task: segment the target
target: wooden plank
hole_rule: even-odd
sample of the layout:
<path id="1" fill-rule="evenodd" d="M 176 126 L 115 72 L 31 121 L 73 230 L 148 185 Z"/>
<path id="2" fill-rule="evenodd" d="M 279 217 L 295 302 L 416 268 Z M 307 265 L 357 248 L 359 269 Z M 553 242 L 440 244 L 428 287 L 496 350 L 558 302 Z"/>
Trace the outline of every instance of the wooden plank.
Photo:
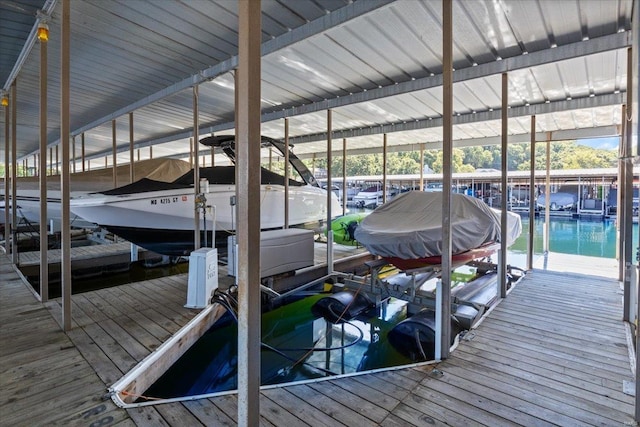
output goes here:
<path id="1" fill-rule="evenodd" d="M 182 425 L 189 426 L 206 425 L 201 422 L 181 403 L 176 402 L 174 403 L 168 403 L 155 405 L 155 407 L 158 412 L 167 423 L 169 426 L 177 426 Z"/>
<path id="2" fill-rule="evenodd" d="M 410 423 L 406 420 L 401 418 L 394 414 L 389 414 L 386 419 L 382 421 L 380 425 L 382 427 L 401 427 L 414 426 L 417 424 Z M 422 425 L 429 425 L 428 420 Z M 432 425 L 434 424 L 429 424 Z"/>
<path id="3" fill-rule="evenodd" d="M 552 363 L 587 371 L 593 369 L 597 369 L 611 375 L 616 375 L 622 377 L 628 376 L 630 373 L 628 365 L 622 366 L 619 364 L 608 364 L 606 360 L 596 361 L 579 357 L 572 354 L 563 352 L 554 347 L 548 348 L 532 344 L 525 341 L 513 340 L 501 336 L 488 333 L 484 333 L 473 338 L 473 343 L 482 343 L 493 346 L 500 349 L 505 352 L 517 353 L 526 355 L 530 354 L 539 359 Z"/>
<path id="4" fill-rule="evenodd" d="M 354 410 L 345 406 L 338 400 L 335 397 L 331 398 L 317 392 L 307 385 L 296 385 L 287 388 L 287 390 L 299 398 L 304 400 L 318 409 L 326 413 L 334 419 L 349 426 L 376 426 L 375 422 L 363 416 Z M 274 423 L 278 424 L 278 419 L 269 419 Z"/>
<path id="5" fill-rule="evenodd" d="M 115 364 L 96 344 L 87 334 L 82 328 L 75 328 L 68 332 L 68 336 L 76 347 L 87 361 L 92 368 L 105 384 L 112 384 L 122 376 L 122 372 Z"/>
<path id="6" fill-rule="evenodd" d="M 514 324 L 508 320 L 500 319 L 492 317 L 483 322 L 483 326 L 486 330 L 497 334 L 512 335 L 516 335 L 520 337 L 524 340 L 536 340 L 547 343 L 547 345 L 563 345 L 569 348 L 582 348 L 592 354 L 615 359 L 628 361 L 628 352 L 625 345 L 608 346 L 594 345 L 573 336 L 560 335 L 551 333 L 546 333 L 542 336 L 536 329 Z"/>
<path id="7" fill-rule="evenodd" d="M 549 333 L 546 334 L 535 331 L 525 336 L 506 325 L 499 328 L 494 328 L 495 323 L 491 322 L 486 324 L 486 329 L 483 334 L 486 339 L 494 339 L 498 341 L 506 343 L 511 341 L 520 346 L 533 346 L 539 349 L 538 352 L 553 350 L 570 354 L 580 357 L 586 362 L 588 360 L 615 365 L 628 366 L 628 354 L 623 354 L 618 348 L 612 349 L 609 355 L 601 355 L 602 351 L 606 351 L 609 347 L 596 341 L 591 341 L 583 342 L 581 346 L 575 342 L 569 340 L 565 340 L 564 337 Z M 537 335 L 537 339 L 533 337 Z M 620 342 L 620 346 L 624 345 Z"/>
<path id="8" fill-rule="evenodd" d="M 332 418 L 327 414 L 319 410 L 290 392 L 282 388 L 273 388 L 260 393 L 272 401 L 278 404 L 291 413 L 295 413 L 297 417 L 303 419 L 305 423 L 311 426 L 324 427 L 333 426 L 340 427 L 345 425 Z"/>
<path id="9" fill-rule="evenodd" d="M 209 426 L 227 426 L 231 427 L 236 426 L 236 422 L 206 399 L 201 399 L 199 400 L 187 401 L 183 402 L 184 407 L 203 424 Z"/>
<path id="10" fill-rule="evenodd" d="M 531 309 L 527 310 L 521 310 L 517 307 L 513 307 L 509 305 L 497 310 L 496 315 L 515 317 L 530 322 L 536 322 L 535 326 L 539 327 L 546 326 L 556 326 L 556 328 L 550 330 L 570 336 L 575 336 L 571 331 L 576 331 L 587 330 L 588 336 L 605 337 L 609 334 L 613 335 L 614 340 L 625 336 L 622 325 L 618 328 L 611 328 L 608 322 L 602 321 L 597 323 L 593 323 L 586 320 L 582 321 L 577 316 L 570 320 L 565 316 L 553 316 L 553 313 L 543 310 L 536 311 Z M 583 317 L 587 317 L 587 313 L 582 314 Z"/>
<path id="11" fill-rule="evenodd" d="M 181 306 L 170 304 L 157 292 L 151 291 L 148 293 L 127 285 L 120 288 L 134 298 L 137 298 L 142 301 L 149 301 L 148 308 L 152 308 L 161 313 L 181 327 L 185 324 L 199 312 L 199 310 L 187 309 Z"/>
<path id="12" fill-rule="evenodd" d="M 366 375 L 361 375 L 352 377 L 353 380 L 389 396 L 402 401 L 411 391 L 392 383 L 388 383 L 376 374 L 368 374 Z"/>
<path id="13" fill-rule="evenodd" d="M 135 425 L 125 410 L 116 406 L 111 400 L 102 400 L 92 399 L 74 410 L 67 413 L 57 414 L 52 414 L 52 417 L 60 417 L 48 421 L 52 425 L 59 425 L 63 426 L 74 425 L 84 425 L 89 426 L 93 425 L 110 427 L 116 425 L 120 426 L 131 425 Z"/>
<path id="14" fill-rule="evenodd" d="M 442 366 L 444 373 L 443 380 L 455 384 L 473 383 L 475 391 L 482 392 L 484 396 L 491 397 L 515 408 L 520 408 L 522 405 L 521 400 L 529 403 L 525 406 L 535 406 L 537 410 L 529 412 L 533 415 L 545 413 L 545 419 L 563 425 L 574 425 L 578 422 L 604 425 L 618 423 L 633 422 L 632 418 L 625 416 L 619 411 L 613 411 L 601 405 L 596 405 L 584 399 L 572 399 L 567 394 L 548 387 L 537 385 L 531 385 L 526 381 L 504 375 L 490 375 L 490 371 L 475 365 L 470 370 L 466 362 L 452 360 Z M 506 401 L 502 399 L 506 397 L 512 400 Z"/>
<path id="15" fill-rule="evenodd" d="M 12 339 L 10 346 L 2 346 L 5 347 L 0 356 L 0 365 L 5 366 L 11 365 L 38 358 L 39 354 L 30 354 L 35 352 L 33 350 L 34 343 L 37 343 L 44 348 L 55 351 L 65 347 L 69 345 L 69 341 L 65 336 L 53 331 L 46 331 L 33 336 L 27 335 L 17 338 Z"/>
<path id="16" fill-rule="evenodd" d="M 51 418 L 53 414 L 71 411 L 78 407 L 85 405 L 87 401 L 92 401 L 93 397 L 88 396 L 99 396 L 105 392 L 104 385 L 98 380 L 93 372 L 88 371 L 74 381 L 59 385 L 53 388 L 39 390 L 28 398 L 16 399 L 9 405 L 3 405 L 2 420 L 7 425 L 15 425 L 22 424 L 27 419 L 31 425 L 45 424 Z"/>
<path id="17" fill-rule="evenodd" d="M 431 378 L 425 379 L 422 383 L 414 392 L 419 394 L 419 389 L 423 387 L 432 390 L 437 393 L 465 402 L 481 410 L 521 425 L 550 426 L 558 425 L 554 418 L 555 414 L 548 411 L 542 411 L 526 402 L 497 391 L 488 396 L 484 387 L 477 387 L 472 382 L 450 375 L 445 375 L 439 379 Z M 545 420 L 555 420 L 550 422 Z"/>
<path id="18" fill-rule="evenodd" d="M 150 353 L 150 350 L 141 344 L 126 330 L 112 320 L 110 319 L 100 323 L 100 327 L 119 345 L 136 361 L 140 361 Z"/>
<path id="19" fill-rule="evenodd" d="M 621 382 L 618 378 L 613 379 L 607 374 L 603 374 L 596 370 L 590 369 L 586 371 L 577 369 L 569 364 L 559 364 L 550 363 L 545 360 L 541 360 L 528 353 L 514 353 L 505 351 L 504 348 L 497 348 L 492 345 L 486 345 L 478 342 L 474 339 L 470 344 L 459 346 L 457 350 L 462 351 L 490 360 L 505 363 L 511 365 L 517 365 L 520 369 L 527 370 L 528 366 L 532 372 L 545 372 L 549 375 L 558 378 L 562 378 L 570 382 L 576 381 L 591 385 L 591 387 L 601 387 L 605 388 L 611 392 L 619 390 Z"/>
<path id="20" fill-rule="evenodd" d="M 2 371 L 0 371 L 0 395 L 3 389 L 13 384 L 31 380 L 31 379 L 44 377 L 53 371 L 72 369 L 80 367 L 85 362 L 83 358 L 77 350 L 71 347 L 67 347 L 51 353 L 46 353 L 38 352 L 39 356 L 36 360 L 15 364 L 0 364 Z"/>
<path id="21" fill-rule="evenodd" d="M 341 395 L 345 393 L 361 397 L 366 399 L 388 412 L 392 410 L 399 402 L 399 400 L 393 397 L 373 389 L 361 383 L 347 378 L 331 382 L 337 387 L 339 387 L 345 391 L 337 393 Z"/>
<path id="22" fill-rule="evenodd" d="M 420 410 L 403 403 L 400 403 L 393 412 L 394 416 L 398 417 L 404 425 L 421 426 L 435 426 L 456 425 L 454 424 L 449 424 L 431 416 L 429 413 L 431 408 L 426 406 Z M 459 421 L 465 424 L 467 420 L 461 419 Z"/>
<path id="23" fill-rule="evenodd" d="M 610 345 L 614 346 L 627 343 L 623 340 L 621 344 L 621 338 L 616 336 L 612 337 L 608 336 L 606 332 L 596 333 L 591 333 L 587 331 L 574 328 L 569 328 L 550 322 L 530 320 L 524 318 L 520 316 L 506 316 L 501 313 L 497 312 L 492 314 L 492 318 L 508 321 L 516 325 L 525 326 L 538 331 L 541 335 L 552 334 L 571 336 L 585 341 L 586 343 L 596 341 L 603 345 L 609 346 Z"/>
<path id="24" fill-rule="evenodd" d="M 435 391 L 428 387 L 419 386 L 415 388 L 407 399 L 404 399 L 403 404 L 416 410 L 428 414 L 430 419 L 436 419 L 451 425 L 461 425 L 476 424 L 490 426 L 509 426 L 518 424 L 510 420 L 487 411 L 482 407 L 478 407 L 467 401 Z M 394 409 L 394 414 L 399 415 Z"/>
<path id="25" fill-rule="evenodd" d="M 626 412 L 633 412 L 633 404 L 630 395 L 626 402 L 611 398 L 608 394 L 598 393 L 579 387 L 572 383 L 568 384 L 552 378 L 531 374 L 509 366 L 489 361 L 482 358 L 470 357 L 461 352 L 456 358 L 447 363 L 478 372 L 491 378 L 515 381 L 520 387 L 524 387 L 533 392 L 539 392 L 543 391 L 545 396 L 558 396 L 557 399 L 568 402 L 574 402 L 582 407 L 593 407 L 597 413 L 611 418 L 612 411 L 617 414 L 621 411 Z"/>
<path id="26" fill-rule="evenodd" d="M 158 318 L 153 316 L 145 316 L 144 312 L 147 310 L 146 306 L 135 301 L 130 296 L 123 292 L 117 288 L 101 290 L 95 297 L 101 297 L 101 304 L 107 310 L 116 309 L 126 314 L 154 337 L 161 341 L 165 341 L 171 336 L 171 332 L 160 324 L 169 320 L 162 316 L 159 324 Z M 171 322 L 173 330 L 178 326 Z"/>
<path id="27" fill-rule="evenodd" d="M 97 346 L 101 349 L 120 371 L 123 374 L 127 372 L 137 364 L 137 361 L 114 339 L 100 326 L 95 323 L 84 328 L 82 328 Z"/>
<path id="28" fill-rule="evenodd" d="M 108 427 L 135 427 L 138 425 L 130 418 L 128 418 L 124 420 L 116 423 Z"/>
<path id="29" fill-rule="evenodd" d="M 142 407 L 131 408 L 126 410 L 131 419 L 139 426 L 156 426 L 160 427 L 169 426 L 169 424 L 165 421 L 157 410 L 152 406 L 146 406 Z"/>
<path id="30" fill-rule="evenodd" d="M 322 382 L 310 383 L 307 385 L 318 392 L 323 394 L 329 398 L 334 398 L 339 395 L 342 396 L 340 400 L 342 404 L 356 411 L 375 422 L 380 423 L 390 412 L 379 406 L 378 406 L 376 402 L 372 402 L 368 399 L 372 393 L 367 396 L 361 396 L 354 394 L 344 392 L 344 390 L 336 385 L 331 381 L 320 381 Z"/>

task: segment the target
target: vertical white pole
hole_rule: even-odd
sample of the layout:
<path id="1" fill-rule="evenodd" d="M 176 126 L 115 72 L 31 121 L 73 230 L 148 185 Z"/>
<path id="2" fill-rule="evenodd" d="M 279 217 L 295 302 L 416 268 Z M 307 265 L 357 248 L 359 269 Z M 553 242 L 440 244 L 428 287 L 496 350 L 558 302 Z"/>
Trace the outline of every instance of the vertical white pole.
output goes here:
<path id="1" fill-rule="evenodd" d="M 39 166 L 40 170 L 39 177 L 40 213 L 39 229 L 40 259 L 41 259 L 39 271 L 40 283 L 40 294 L 42 303 L 48 301 L 48 241 L 47 218 L 47 184 L 46 169 L 47 135 L 47 68 L 48 44 L 46 40 L 40 42 L 40 140 L 39 147 L 40 151 Z"/>
<path id="2" fill-rule="evenodd" d="M 129 112 L 129 161 L 130 159 L 129 168 L 129 183 L 133 183 L 135 178 L 134 167 L 134 121 L 133 112 Z"/>
<path id="3" fill-rule="evenodd" d="M 451 330 L 450 318 L 451 314 L 451 270 L 452 262 L 451 233 L 451 202 L 452 194 L 451 190 L 452 180 L 452 140 L 453 98 L 452 29 L 453 25 L 452 18 L 452 0 L 442 0 L 443 14 L 443 193 L 442 227 L 443 235 L 443 246 L 441 258 L 442 266 L 441 284 L 442 296 L 440 303 L 436 305 L 436 318 L 440 323 L 441 327 L 439 336 L 436 336 L 436 341 L 440 341 L 440 350 L 436 355 L 436 359 L 446 359 L 449 355 Z"/>
<path id="4" fill-rule="evenodd" d="M 507 155 L 508 133 L 508 77 L 507 73 L 502 73 L 502 93 L 501 122 L 501 185 L 502 189 L 501 204 L 501 241 L 499 254 L 498 271 L 498 280 L 501 298 L 505 298 L 507 290 L 506 276 L 507 236 L 507 205 L 508 199 L 507 170 Z"/>
<path id="5" fill-rule="evenodd" d="M 332 110 L 328 109 L 327 112 L 327 270 L 327 274 L 331 274 L 334 270 L 333 255 L 333 232 L 331 227 L 332 225 L 332 175 L 331 167 L 332 159 Z"/>
<path id="6" fill-rule="evenodd" d="M 112 121 L 112 156 L 113 162 L 112 166 L 113 178 L 113 188 L 117 187 L 117 154 L 116 131 L 116 121 L 114 118 Z M 107 164 L 107 159 L 105 157 L 105 168 Z"/>
<path id="7" fill-rule="evenodd" d="M 342 170 L 343 174 L 342 178 L 342 215 L 346 215 L 347 191 L 346 168 L 347 144 L 347 139 L 343 137 L 343 142 L 342 165 Z"/>
<path id="8" fill-rule="evenodd" d="M 237 101 L 236 140 L 237 162 L 236 168 L 238 225 L 237 229 L 238 247 L 238 296 L 239 302 L 238 351 L 238 426 L 243 427 L 259 426 L 260 420 L 260 375 L 261 303 L 259 286 L 260 278 L 260 152 L 261 136 L 260 132 L 261 24 L 261 0 L 238 1 L 239 23 L 239 56 L 236 86 Z"/>
<path id="9" fill-rule="evenodd" d="M 284 194 L 284 223 L 283 228 L 285 229 L 289 228 L 289 176 L 290 172 L 289 157 L 289 119 L 285 117 L 284 122 L 284 140 L 286 149 L 284 155 L 285 156 L 284 163 L 284 175 L 285 179 Z"/>
<path id="10" fill-rule="evenodd" d="M 11 205 L 11 212 L 12 218 L 11 223 L 12 235 L 12 243 L 11 247 L 12 261 L 14 264 L 18 264 L 17 251 L 17 229 L 18 225 L 17 214 L 17 188 L 16 184 L 17 158 L 17 83 L 15 79 L 11 86 L 11 113 L 12 117 L 11 124 L 12 143 L 11 154 Z"/>
<path id="11" fill-rule="evenodd" d="M 194 194 L 197 195 L 201 192 L 200 185 L 199 154 L 199 86 L 194 84 L 193 89 L 193 136 L 194 142 L 192 147 L 193 149 L 193 155 L 194 163 L 193 167 L 194 179 Z M 201 246 L 200 225 L 200 209 L 194 209 L 194 249 L 198 250 Z"/>
<path id="12" fill-rule="evenodd" d="M 530 142 L 530 169 L 529 192 L 529 236 L 527 252 L 527 270 L 533 270 L 533 265 L 534 241 L 535 220 L 536 195 L 535 182 L 535 164 L 536 122 L 536 115 L 531 115 Z"/>
<path id="13" fill-rule="evenodd" d="M 382 167 L 383 175 L 383 182 L 382 189 L 383 193 L 382 202 L 386 204 L 387 198 L 387 135 L 385 132 L 383 135 L 383 163 Z"/>
<path id="14" fill-rule="evenodd" d="M 61 263 L 62 283 L 63 329 L 67 331 L 71 330 L 71 294 L 72 290 L 71 279 L 71 259 L 70 255 L 71 245 L 69 204 L 70 200 L 69 185 L 69 155 L 70 123 L 70 0 L 63 0 L 62 7 L 61 56 L 61 132 L 62 155 L 61 188 L 61 240 L 62 258 Z"/>
<path id="15" fill-rule="evenodd" d="M 551 187 L 550 180 L 551 152 L 550 148 L 551 138 L 551 133 L 547 133 L 546 150 L 546 166 L 545 189 L 545 213 L 544 236 L 544 251 L 545 257 L 548 257 L 550 246 L 550 199 Z"/>

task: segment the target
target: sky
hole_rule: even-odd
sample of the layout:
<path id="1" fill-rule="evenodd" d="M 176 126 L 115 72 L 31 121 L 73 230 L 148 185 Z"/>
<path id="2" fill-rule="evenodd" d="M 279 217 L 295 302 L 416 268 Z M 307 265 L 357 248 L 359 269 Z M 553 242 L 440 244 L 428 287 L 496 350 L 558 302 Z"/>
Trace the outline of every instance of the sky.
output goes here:
<path id="1" fill-rule="evenodd" d="M 609 150 L 618 148 L 619 138 L 617 137 L 608 137 L 606 138 L 602 138 L 582 139 L 576 140 L 578 145 L 585 145 L 593 148 L 600 149 L 604 149 Z"/>

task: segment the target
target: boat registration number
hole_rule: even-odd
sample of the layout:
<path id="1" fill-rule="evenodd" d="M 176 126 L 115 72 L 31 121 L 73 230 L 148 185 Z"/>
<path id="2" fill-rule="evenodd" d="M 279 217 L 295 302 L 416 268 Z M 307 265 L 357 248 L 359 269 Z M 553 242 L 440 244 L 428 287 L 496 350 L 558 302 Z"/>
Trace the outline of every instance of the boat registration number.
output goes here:
<path id="1" fill-rule="evenodd" d="M 151 205 L 175 203 L 179 201 L 179 197 L 166 197 L 168 198 L 151 199 L 150 201 Z"/>

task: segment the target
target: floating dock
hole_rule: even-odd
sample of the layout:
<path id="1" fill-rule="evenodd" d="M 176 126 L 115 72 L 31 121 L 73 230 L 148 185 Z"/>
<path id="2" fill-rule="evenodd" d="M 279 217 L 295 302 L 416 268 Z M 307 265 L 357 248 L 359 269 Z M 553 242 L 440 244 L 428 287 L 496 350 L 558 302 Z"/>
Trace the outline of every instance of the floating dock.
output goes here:
<path id="1" fill-rule="evenodd" d="M 540 259 L 537 268 L 520 282 L 507 297 L 453 351 L 450 358 L 442 362 L 262 390 L 261 419 L 264 425 L 320 425 L 327 426 L 422 425 L 426 423 L 509 425 L 633 425 L 634 398 L 623 391 L 625 381 L 633 381 L 624 322 L 620 320 L 622 308 L 619 285 L 615 278 L 545 270 Z M 185 308 L 187 274 L 72 295 L 73 328 L 67 335 L 60 330 L 61 300 L 40 303 L 4 254 L 0 255 L 0 332 L 3 342 L 0 351 L 0 420 L 3 425 L 81 424 L 120 425 L 235 425 L 237 410 L 236 395 L 128 409 L 119 408 L 105 395 L 107 388 L 200 312 Z M 551 253 L 546 266 L 560 265 L 566 270 L 572 270 L 572 257 Z M 599 259 L 578 259 L 583 268 Z M 616 276 L 614 267 L 605 275 Z"/>

